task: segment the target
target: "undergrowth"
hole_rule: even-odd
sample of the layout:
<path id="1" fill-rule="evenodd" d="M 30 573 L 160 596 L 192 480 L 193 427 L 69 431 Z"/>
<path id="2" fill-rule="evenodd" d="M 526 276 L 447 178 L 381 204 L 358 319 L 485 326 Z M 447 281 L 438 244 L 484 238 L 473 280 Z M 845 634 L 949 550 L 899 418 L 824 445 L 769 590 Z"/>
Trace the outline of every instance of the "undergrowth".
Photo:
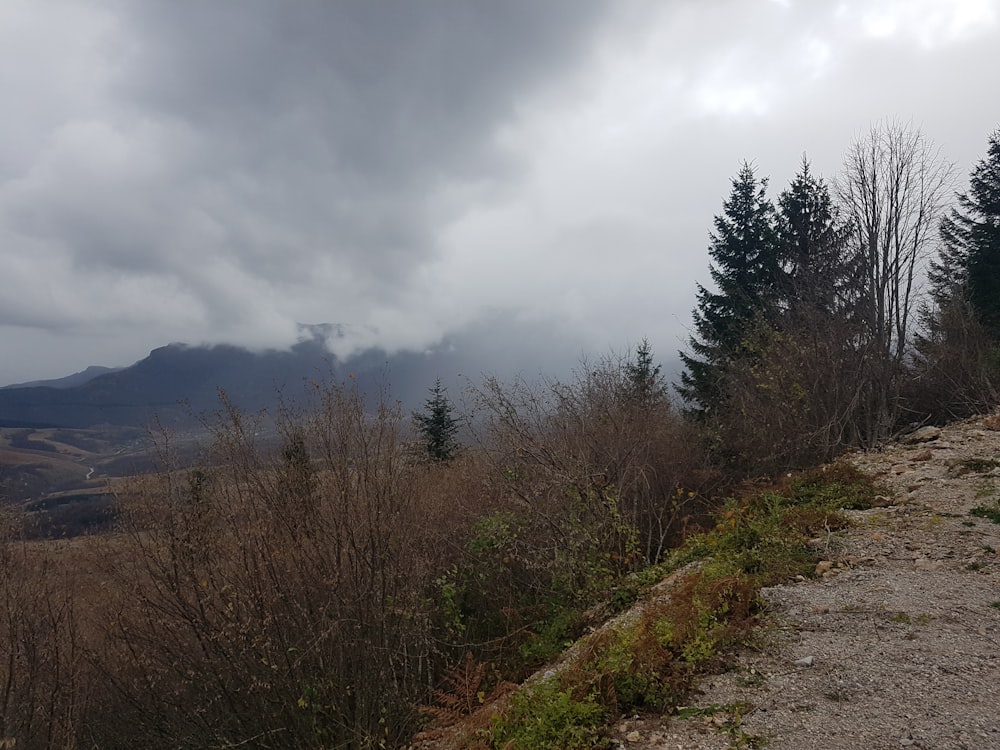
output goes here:
<path id="1" fill-rule="evenodd" d="M 734 649 L 749 642 L 761 612 L 760 589 L 813 571 L 816 559 L 806 543 L 817 534 L 844 529 L 849 523 L 839 509 L 869 507 L 879 491 L 866 476 L 845 463 L 797 475 L 779 485 L 744 498 L 728 500 L 717 514 L 714 529 L 691 537 L 662 563 L 632 578 L 631 587 L 638 581 L 652 583 L 688 565 L 688 572 L 680 574 L 668 596 L 647 603 L 636 617 L 623 624 L 602 629 L 582 642 L 578 654 L 567 667 L 520 689 L 475 740 L 476 746 L 512 750 L 535 748 L 592 748 L 606 745 L 608 725 L 625 712 L 649 711 L 664 714 L 677 713 L 701 675 L 722 671 Z"/>

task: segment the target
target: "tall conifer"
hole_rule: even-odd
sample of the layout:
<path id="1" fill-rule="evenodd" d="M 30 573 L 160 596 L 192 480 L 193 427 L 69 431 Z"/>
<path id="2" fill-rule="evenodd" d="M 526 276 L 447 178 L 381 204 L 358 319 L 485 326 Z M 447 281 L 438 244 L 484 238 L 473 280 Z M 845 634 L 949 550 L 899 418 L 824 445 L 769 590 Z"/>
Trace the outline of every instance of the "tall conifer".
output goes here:
<path id="1" fill-rule="evenodd" d="M 698 284 L 698 305 L 694 312 L 695 335 L 689 341 L 690 351 L 680 353 L 685 367 L 678 390 L 697 412 L 706 413 L 716 404 L 720 396 L 720 381 L 728 366 L 743 353 L 743 345 L 753 326 L 768 315 L 775 299 L 780 269 L 775 211 L 774 206 L 766 196 L 767 178 L 757 178 L 754 167 L 745 162 L 732 183 L 731 195 L 723 204 L 723 214 L 715 217 L 709 252 L 712 259 L 710 273 L 717 292 Z"/>
<path id="2" fill-rule="evenodd" d="M 952 209 L 941 223 L 942 252 L 940 260 L 932 266 L 931 279 L 935 300 L 940 306 L 951 296 L 962 294 L 970 306 L 975 317 L 992 340 L 1000 342 L 1000 128 L 990 136 L 987 156 L 979 161 L 971 173 L 969 191 L 957 195 L 958 206 Z"/>

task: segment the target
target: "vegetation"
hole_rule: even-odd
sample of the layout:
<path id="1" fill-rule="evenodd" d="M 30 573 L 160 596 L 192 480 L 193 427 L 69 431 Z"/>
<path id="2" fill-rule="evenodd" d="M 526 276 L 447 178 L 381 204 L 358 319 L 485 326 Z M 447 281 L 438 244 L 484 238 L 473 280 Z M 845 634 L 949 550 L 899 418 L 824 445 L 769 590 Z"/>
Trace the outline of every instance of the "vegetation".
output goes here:
<path id="1" fill-rule="evenodd" d="M 414 413 L 413 418 L 422 437 L 428 459 L 432 461 L 448 461 L 454 458 L 459 446 L 456 437 L 459 425 L 454 415 L 454 408 L 447 395 L 439 377 L 430 391 L 430 396 L 425 403 L 423 411 Z"/>
<path id="2" fill-rule="evenodd" d="M 760 610 L 758 594 L 762 587 L 812 572 L 816 560 L 806 544 L 810 537 L 823 530 L 843 528 L 847 522 L 838 511 L 841 506 L 869 507 L 878 489 L 852 468 L 838 465 L 827 472 L 815 472 L 798 477 L 782 486 L 729 502 L 720 512 L 712 530 L 691 537 L 657 568 L 657 578 L 674 569 L 676 581 L 668 596 L 648 603 L 634 620 L 603 629 L 585 641 L 574 661 L 556 674 L 524 687 L 494 719 L 489 729 L 482 733 L 488 747 L 516 750 L 538 747 L 599 747 L 603 729 L 613 717 L 638 711 L 681 713 L 684 702 L 700 675 L 725 668 L 727 654 L 749 639 Z M 558 733 L 575 739 L 568 745 L 544 744 Z M 752 738 L 743 737 L 745 746 L 751 746 Z"/>
<path id="3" fill-rule="evenodd" d="M 756 322 L 767 315 L 770 304 L 774 301 L 780 270 L 774 208 L 766 196 L 767 178 L 758 179 L 754 167 L 745 162 L 733 182 L 730 196 L 723 204 L 723 214 L 715 217 L 709 253 L 713 261 L 710 274 L 717 291 L 698 285 L 698 306 L 694 313 L 694 324 L 697 336 L 690 339 L 691 353 L 681 352 L 686 369 L 681 378 L 680 393 L 702 414 L 724 407 L 725 395 L 720 383 L 732 361 L 746 354 L 744 343 Z"/>
<path id="4" fill-rule="evenodd" d="M 487 380 L 470 386 L 469 441 L 458 446 L 458 417 L 439 380 L 412 420 L 385 394 L 361 394 L 355 384 L 310 384 L 310 403 L 274 416 L 244 414 L 224 403 L 197 458 L 169 430 L 157 433 L 151 449 L 159 469 L 114 487 L 114 528 L 74 540 L 29 541 L 22 518 L 4 518 L 0 537 L 0 744 L 28 748 L 384 748 L 405 746 L 416 734 L 477 748 L 600 748 L 610 722 L 625 712 L 679 713 L 700 676 L 726 667 L 733 649 L 752 640 L 762 587 L 816 570 L 808 540 L 846 525 L 839 508 L 868 508 L 877 489 L 848 465 L 790 471 L 828 461 L 847 448 L 871 445 L 911 422 L 994 405 L 998 344 L 988 302 L 978 291 L 994 285 L 996 140 L 942 229 L 948 258 L 965 259 L 950 276 L 945 255 L 933 268 L 917 336 L 918 280 L 948 173 L 918 131 L 883 124 L 854 146 L 832 190 L 804 164 L 775 207 L 752 166 L 743 165 L 711 236 L 713 290 L 700 286 L 694 337 L 680 388 L 689 410 L 677 409 L 647 339 L 624 354 L 588 361 L 567 381 Z M 756 739 L 739 733 L 740 706 L 718 707 L 738 746 L 755 747 Z M 519 689 L 514 687 L 557 656 L 563 663 Z M 39 453 L 31 434 L 23 433 L 12 449 Z M 996 520 L 986 499 L 973 513 Z M 611 619 L 636 602 L 629 617 Z"/>

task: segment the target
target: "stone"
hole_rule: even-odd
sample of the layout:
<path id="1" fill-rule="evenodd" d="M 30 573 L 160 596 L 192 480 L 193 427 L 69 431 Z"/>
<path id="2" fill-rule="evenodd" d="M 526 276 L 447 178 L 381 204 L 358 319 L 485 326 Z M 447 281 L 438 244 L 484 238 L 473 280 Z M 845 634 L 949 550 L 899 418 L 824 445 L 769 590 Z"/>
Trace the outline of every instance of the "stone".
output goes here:
<path id="1" fill-rule="evenodd" d="M 799 659 L 794 662 L 794 666 L 799 667 L 812 667 L 814 662 L 814 657 L 810 655 Z"/>
<path id="2" fill-rule="evenodd" d="M 636 731 L 632 731 L 627 734 L 625 738 L 628 742 L 633 743 L 638 743 L 642 741 L 642 736 L 640 732 Z"/>
<path id="3" fill-rule="evenodd" d="M 996 431 L 1000 431 L 1000 415 L 995 414 L 985 418 L 983 421 L 983 427 L 988 430 Z"/>
<path id="4" fill-rule="evenodd" d="M 926 426 L 918 429 L 909 435 L 905 437 L 904 442 L 909 443 L 917 443 L 928 442 L 937 439 L 941 434 L 941 428 L 930 426 Z"/>

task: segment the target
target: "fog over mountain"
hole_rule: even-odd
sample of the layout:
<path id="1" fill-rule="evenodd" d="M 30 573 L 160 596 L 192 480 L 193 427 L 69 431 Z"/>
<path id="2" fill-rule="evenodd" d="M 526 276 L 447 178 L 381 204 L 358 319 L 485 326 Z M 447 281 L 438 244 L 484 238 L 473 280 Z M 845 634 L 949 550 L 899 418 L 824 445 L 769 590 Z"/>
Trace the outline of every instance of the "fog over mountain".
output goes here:
<path id="1" fill-rule="evenodd" d="M 463 367 L 567 371 L 582 351 L 599 354 L 649 337 L 656 352 L 670 361 L 687 338 L 697 282 L 708 283 L 707 234 L 742 160 L 753 160 L 779 192 L 807 152 L 816 173 L 832 177 L 854 137 L 885 117 L 917 123 L 964 177 L 1000 120 L 1000 42 L 1000 0 L 876 0 L 817 3 L 775 0 L 662 3 L 649 0 L 347 2 L 326 0 L 213 2 L 163 0 L 5 0 L 0 10 L 0 242 L 4 256 L 0 296 L 0 384 L 58 378 L 93 365 L 126 366 L 165 342 L 235 345 L 259 351 L 295 345 L 300 321 L 344 323 L 346 333 L 329 341 L 339 361 L 370 350 L 392 355 L 453 347 Z"/>

